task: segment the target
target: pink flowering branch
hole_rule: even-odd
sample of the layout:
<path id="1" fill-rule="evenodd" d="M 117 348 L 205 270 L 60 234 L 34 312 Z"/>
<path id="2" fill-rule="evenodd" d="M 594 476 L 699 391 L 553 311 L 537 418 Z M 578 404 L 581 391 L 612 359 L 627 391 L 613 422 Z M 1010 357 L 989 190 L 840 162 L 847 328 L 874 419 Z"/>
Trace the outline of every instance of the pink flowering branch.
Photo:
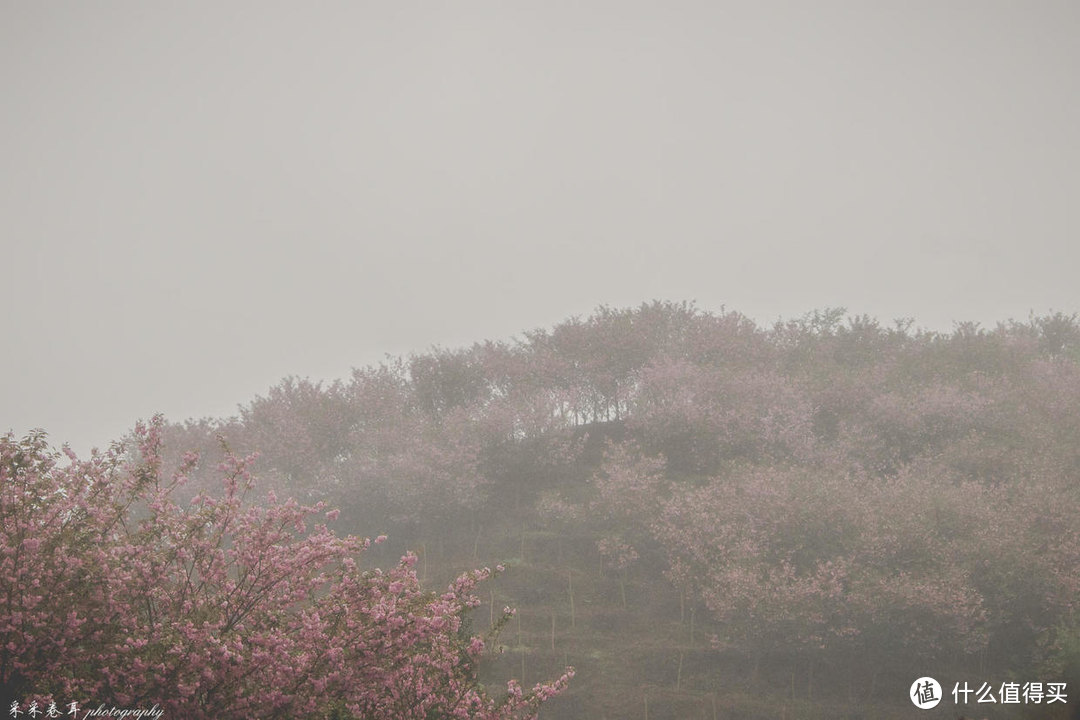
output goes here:
<path id="1" fill-rule="evenodd" d="M 255 483 L 250 470 L 253 458 L 225 457 L 221 495 L 200 494 L 185 508 L 172 499 L 198 458 L 189 455 L 169 480 L 161 478 L 161 418 L 136 426 L 137 452 L 127 461 L 119 448 L 62 466 L 40 432 L 18 442 L 9 434 L 0 440 L 0 691 L 17 700 L 103 702 L 126 706 L 158 704 L 168 715 L 199 720 L 222 716 L 262 718 L 393 717 L 406 720 L 432 717 L 502 719 L 534 716 L 541 703 L 565 687 L 572 671 L 525 694 L 513 685 L 501 700 L 488 695 L 475 676 L 485 639 L 462 635 L 464 613 L 478 604 L 473 588 L 492 574 L 487 568 L 462 575 L 441 594 L 422 591 L 414 570 L 415 556 L 407 555 L 391 570 L 361 570 L 357 561 L 370 542 L 353 536 L 338 537 L 316 518 L 333 520 L 334 510 L 271 498 L 264 506 L 248 506 L 243 499 Z"/>

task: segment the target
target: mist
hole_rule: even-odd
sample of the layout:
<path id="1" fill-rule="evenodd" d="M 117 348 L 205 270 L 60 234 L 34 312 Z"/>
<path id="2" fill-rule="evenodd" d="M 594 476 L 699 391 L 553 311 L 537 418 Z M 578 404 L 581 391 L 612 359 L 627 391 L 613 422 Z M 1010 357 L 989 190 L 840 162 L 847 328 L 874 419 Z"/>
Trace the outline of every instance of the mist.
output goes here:
<path id="1" fill-rule="evenodd" d="M 889 535 L 912 542 L 884 560 L 885 535 L 870 543 L 884 506 L 941 487 L 938 511 L 977 538 L 985 522 L 1005 522 L 1006 499 L 1034 503 L 1038 492 L 1062 492 L 1061 512 L 1073 506 L 1077 283 L 1080 180 L 1080 8 L 1070 2 L 859 2 L 499 4 L 233 3 L 46 5 L 0 1 L 0 200 L 7 338 L 0 360 L 0 431 L 21 439 L 37 427 L 81 458 L 120 439 L 135 453 L 135 424 L 159 415 L 167 465 L 175 470 L 187 449 L 204 453 L 183 499 L 219 485 L 220 434 L 237 454 L 259 451 L 257 491 L 341 507 L 339 533 L 390 537 L 369 555 L 386 567 L 411 550 L 424 588 L 480 565 L 510 564 L 472 623 L 489 627 L 504 603 L 522 611 L 503 633 L 504 654 L 480 664 L 485 682 L 554 679 L 571 662 L 580 673 L 542 716 L 836 716 L 824 693 L 843 694 L 850 713 L 902 714 L 917 668 L 938 668 L 954 681 L 1049 681 L 1067 676 L 1076 617 L 1067 597 L 1075 529 L 1031 511 L 990 557 L 916 513 Z M 940 647 L 880 660 L 916 621 L 904 591 L 968 607 Z M 816 628 L 793 597 L 824 579 L 828 566 L 859 611 Z M 1020 607 L 984 586 L 1023 576 L 1019 561 L 1046 541 L 1059 554 L 1032 572 L 1042 607 Z M 804 523 L 785 536 L 770 516 L 866 502 L 865 512 L 837 511 L 838 537 Z M 766 579 L 778 588 L 775 612 L 800 628 L 758 622 L 745 608 L 768 599 Z M 763 515 L 728 516 L 724 498 L 757 494 Z M 883 596 L 885 636 L 855 643 Z M 864 690 L 842 686 L 846 671 L 871 665 Z M 847 654 L 815 654 L 822 626 Z M 967 513 L 959 487 L 984 500 L 985 516 Z M 657 688 L 648 709 L 624 689 Z M 961 559 L 947 569 L 929 558 L 947 550 Z M 633 504 L 614 489 L 620 481 L 642 493 Z M 739 607 L 729 589 L 753 576 Z M 680 532 L 696 532 L 703 545 L 680 544 Z M 947 708 L 981 718 L 982 706 Z M 908 591 L 895 579 L 911 564 Z M 669 513 L 699 514 L 682 526 Z M 578 583 L 571 623 L 569 581 Z M 612 657 L 637 658 L 617 672 Z"/>

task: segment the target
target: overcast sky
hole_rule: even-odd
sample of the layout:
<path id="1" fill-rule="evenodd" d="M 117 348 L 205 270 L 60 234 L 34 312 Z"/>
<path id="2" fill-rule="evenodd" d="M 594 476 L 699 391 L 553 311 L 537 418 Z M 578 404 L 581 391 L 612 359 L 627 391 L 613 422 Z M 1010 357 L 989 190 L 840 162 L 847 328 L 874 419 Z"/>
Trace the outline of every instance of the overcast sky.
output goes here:
<path id="1" fill-rule="evenodd" d="M 39 2 L 0 0 L 0 287 L 5 329 L 0 360 L 0 433 L 41 426 L 82 453 L 121 435 L 139 418 L 161 411 L 171 419 L 228 414 L 287 375 L 333 379 L 392 354 L 506 338 L 608 305 L 635 305 L 651 299 L 695 300 L 702 310 L 735 309 L 765 324 L 832 306 L 939 330 L 1080 307 L 1080 3 L 987 1 L 724 2 Z"/>

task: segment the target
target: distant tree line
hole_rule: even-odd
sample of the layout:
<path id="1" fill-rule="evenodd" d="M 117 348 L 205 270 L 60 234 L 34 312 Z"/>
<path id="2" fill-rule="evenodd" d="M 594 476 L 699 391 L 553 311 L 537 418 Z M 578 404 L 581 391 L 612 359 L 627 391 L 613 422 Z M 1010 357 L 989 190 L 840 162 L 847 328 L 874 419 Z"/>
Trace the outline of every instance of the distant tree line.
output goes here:
<path id="1" fill-rule="evenodd" d="M 630 309 L 604 308 L 510 342 L 488 342 L 457 350 L 438 349 L 353 372 L 350 379 L 323 384 L 290 377 L 244 406 L 236 418 L 174 424 L 164 429 L 165 448 L 221 453 L 219 437 L 235 452 L 259 451 L 254 468 L 269 489 L 341 507 L 354 521 L 424 542 L 517 509 L 595 539 L 609 566 L 644 583 L 665 585 L 705 611 L 703 625 L 715 647 L 741 652 L 754 663 L 787 659 L 810 684 L 815 667 L 860 678 L 874 668 L 969 667 L 1060 675 L 1077 662 L 1080 626 L 1080 329 L 1076 316 L 1059 313 L 986 328 L 960 323 L 951 334 L 916 330 L 909 320 L 891 325 L 829 309 L 763 328 L 735 312 L 709 313 L 688 304 L 655 302 Z M 203 481 L 195 468 L 191 492 Z"/>

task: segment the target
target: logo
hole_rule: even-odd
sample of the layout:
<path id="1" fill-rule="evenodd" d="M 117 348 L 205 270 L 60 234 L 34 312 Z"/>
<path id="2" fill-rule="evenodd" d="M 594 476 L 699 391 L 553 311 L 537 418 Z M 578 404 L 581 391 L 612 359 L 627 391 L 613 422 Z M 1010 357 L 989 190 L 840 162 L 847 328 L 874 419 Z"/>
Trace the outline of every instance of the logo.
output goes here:
<path id="1" fill-rule="evenodd" d="M 942 698 L 942 689 L 939 683 L 934 679 L 930 677 L 921 677 L 911 685 L 909 696 L 917 708 L 924 709 L 929 709 L 938 705 Z"/>

